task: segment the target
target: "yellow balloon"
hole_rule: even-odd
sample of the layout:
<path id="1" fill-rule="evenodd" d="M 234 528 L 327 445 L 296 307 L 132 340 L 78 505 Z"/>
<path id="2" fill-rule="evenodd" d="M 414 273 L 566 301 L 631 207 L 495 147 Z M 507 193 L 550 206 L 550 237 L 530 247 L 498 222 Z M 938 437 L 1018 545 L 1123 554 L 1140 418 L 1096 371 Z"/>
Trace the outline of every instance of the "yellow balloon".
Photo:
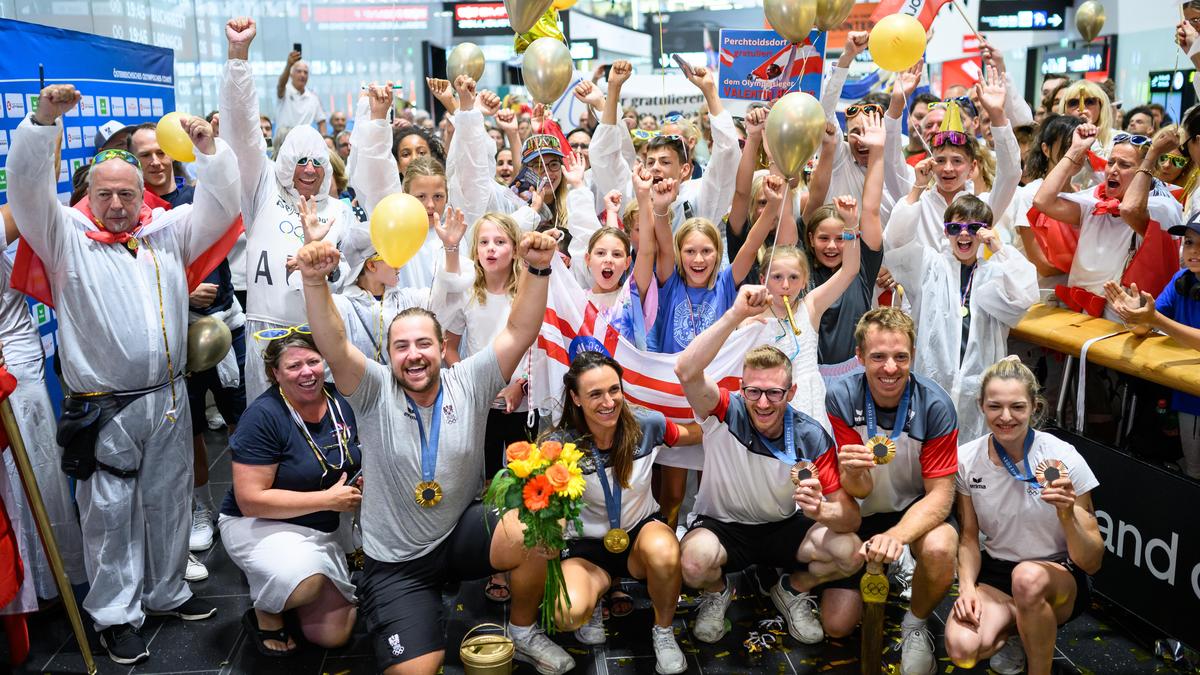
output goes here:
<path id="1" fill-rule="evenodd" d="M 372 243 L 385 262 L 392 267 L 399 269 L 414 256 L 424 243 L 429 229 L 429 221 L 425 208 L 417 198 L 405 193 L 395 193 L 386 197 L 377 204 L 370 217 L 370 235 Z"/>
<path id="2" fill-rule="evenodd" d="M 522 73 L 524 84 L 535 101 L 548 105 L 554 103 L 566 90 L 573 75 L 573 65 L 568 48 L 560 41 L 552 38 L 542 37 L 532 42 L 523 54 L 522 61 Z"/>
<path id="3" fill-rule="evenodd" d="M 892 72 L 904 71 L 915 65 L 921 58 L 925 49 L 927 37 L 924 27 L 915 17 L 904 14 L 892 14 L 885 17 L 875 24 L 869 36 L 868 47 L 873 60 L 879 67 Z"/>
<path id="4" fill-rule="evenodd" d="M 795 43 L 803 43 L 810 33 L 816 18 L 817 6 L 817 0 L 764 0 L 763 7 L 765 16 L 772 29 L 790 42 Z"/>
<path id="5" fill-rule="evenodd" d="M 466 75 L 478 82 L 484 73 L 485 65 L 485 58 L 483 52 L 475 43 L 465 42 L 453 47 L 447 59 L 447 74 L 449 81 L 453 83 L 459 75 Z"/>
<path id="6" fill-rule="evenodd" d="M 195 156 L 192 141 L 182 127 L 181 123 L 182 115 L 178 112 L 172 112 L 163 116 L 157 124 L 156 129 L 157 142 L 162 150 L 173 159 L 182 162 L 195 162 Z"/>
<path id="7" fill-rule="evenodd" d="M 1095 0 L 1086 0 L 1076 11 L 1075 18 L 1076 26 L 1085 41 L 1090 42 L 1098 36 L 1105 23 L 1106 18 L 1104 6 Z"/>
<path id="8" fill-rule="evenodd" d="M 553 9 L 560 11 L 565 10 L 570 8 L 576 4 L 577 0 L 554 0 L 552 5 Z"/>
<path id="9" fill-rule="evenodd" d="M 771 156 L 782 173 L 789 178 L 796 178 L 817 149 L 825 129 L 826 119 L 819 101 L 808 93 L 792 92 L 777 100 L 769 112 L 763 134 Z"/>

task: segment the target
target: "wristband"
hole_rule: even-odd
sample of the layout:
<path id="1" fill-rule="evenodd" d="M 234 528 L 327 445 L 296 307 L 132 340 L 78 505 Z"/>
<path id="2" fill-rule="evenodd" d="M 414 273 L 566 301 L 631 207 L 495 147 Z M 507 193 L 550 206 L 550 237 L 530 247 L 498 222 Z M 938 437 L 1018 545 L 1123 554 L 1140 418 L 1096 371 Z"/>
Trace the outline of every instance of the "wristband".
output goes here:
<path id="1" fill-rule="evenodd" d="M 860 232 L 856 230 L 843 230 L 840 238 L 844 241 L 851 241 L 856 239 L 860 237 Z"/>
<path id="2" fill-rule="evenodd" d="M 1135 171 L 1135 175 L 1141 173 L 1145 173 L 1148 177 L 1153 178 L 1153 174 L 1151 170 L 1144 168 L 1139 168 Z"/>
<path id="3" fill-rule="evenodd" d="M 534 267 L 527 264 L 526 269 L 531 275 L 536 276 L 543 277 L 547 277 L 551 275 L 552 267 L 540 268 Z"/>
<path id="4" fill-rule="evenodd" d="M 1074 164 L 1082 165 L 1085 161 L 1085 157 L 1072 157 L 1068 154 L 1064 154 L 1064 158 L 1069 160 Z"/>
<path id="5" fill-rule="evenodd" d="M 453 245 L 455 246 L 445 246 L 444 249 L 447 252 L 456 252 L 460 249 L 458 245 Z"/>
<path id="6" fill-rule="evenodd" d="M 660 214 L 652 209 L 652 214 L 656 217 L 660 217 L 665 218 L 670 216 L 670 212 L 669 208 L 668 211 Z"/>

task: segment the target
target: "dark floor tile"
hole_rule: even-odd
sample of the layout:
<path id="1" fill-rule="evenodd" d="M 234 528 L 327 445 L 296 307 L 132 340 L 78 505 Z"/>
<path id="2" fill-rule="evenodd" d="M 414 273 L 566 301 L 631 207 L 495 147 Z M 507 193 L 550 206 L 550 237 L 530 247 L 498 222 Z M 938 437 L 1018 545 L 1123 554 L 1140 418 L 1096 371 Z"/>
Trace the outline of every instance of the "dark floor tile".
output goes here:
<path id="1" fill-rule="evenodd" d="M 248 585 L 242 572 L 228 557 L 224 550 L 218 534 L 211 549 L 194 554 L 208 567 L 209 577 L 202 581 L 189 583 L 194 594 L 204 598 L 240 595 L 245 597 L 249 592 Z"/>
<path id="2" fill-rule="evenodd" d="M 135 667 L 133 673 L 138 675 L 154 673 L 172 673 L 199 670 L 219 670 L 230 657 L 235 642 L 241 631 L 240 617 L 250 605 L 248 598 L 244 596 L 207 599 L 217 608 L 216 615 L 205 620 L 188 622 L 170 618 L 160 620 L 160 625 L 153 634 L 145 633 L 149 638 L 150 660 Z"/>

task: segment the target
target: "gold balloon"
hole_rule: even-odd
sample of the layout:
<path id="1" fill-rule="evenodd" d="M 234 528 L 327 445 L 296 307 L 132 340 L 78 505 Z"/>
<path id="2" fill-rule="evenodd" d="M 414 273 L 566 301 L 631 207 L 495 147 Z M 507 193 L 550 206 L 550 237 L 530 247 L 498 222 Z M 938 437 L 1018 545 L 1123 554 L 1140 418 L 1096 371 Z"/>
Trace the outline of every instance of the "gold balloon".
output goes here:
<path id="1" fill-rule="evenodd" d="M 1098 36 L 1104 25 L 1106 19 L 1104 6 L 1095 0 L 1087 0 L 1076 10 L 1075 19 L 1076 27 L 1085 41 L 1090 42 Z"/>
<path id="2" fill-rule="evenodd" d="M 224 322 L 214 316 L 206 316 L 189 325 L 187 340 L 187 364 L 190 372 L 196 373 L 208 370 L 220 363 L 230 349 L 232 342 L 231 331 Z"/>
<path id="3" fill-rule="evenodd" d="M 463 42 L 454 47 L 447 58 L 447 74 L 449 81 L 453 83 L 459 75 L 465 75 L 478 82 L 484 73 L 485 65 L 485 58 L 483 52 L 476 44 L 469 42 Z"/>
<path id="4" fill-rule="evenodd" d="M 815 25 L 820 30 L 826 32 L 833 30 L 839 27 L 845 22 L 853 8 L 856 0 L 817 0 Z"/>
<path id="5" fill-rule="evenodd" d="M 772 29 L 788 40 L 793 43 L 802 43 L 809 36 L 816 18 L 817 8 L 817 0 L 764 0 L 764 14 Z"/>
<path id="6" fill-rule="evenodd" d="M 790 178 L 798 178 L 803 168 L 818 147 L 825 129 L 826 119 L 819 101 L 808 93 L 792 92 L 775 102 L 768 115 L 764 131 L 767 147 L 773 160 L 784 175 Z"/>
<path id="7" fill-rule="evenodd" d="M 553 103 L 563 94 L 570 83 L 573 75 L 573 65 L 569 51 L 565 44 L 551 38 L 540 38 L 532 42 L 523 54 L 522 69 L 524 84 L 535 101 L 548 105 Z"/>
<path id="8" fill-rule="evenodd" d="M 528 32 L 542 15 L 552 6 L 554 0 L 503 0 L 508 16 L 510 25 L 517 34 Z"/>

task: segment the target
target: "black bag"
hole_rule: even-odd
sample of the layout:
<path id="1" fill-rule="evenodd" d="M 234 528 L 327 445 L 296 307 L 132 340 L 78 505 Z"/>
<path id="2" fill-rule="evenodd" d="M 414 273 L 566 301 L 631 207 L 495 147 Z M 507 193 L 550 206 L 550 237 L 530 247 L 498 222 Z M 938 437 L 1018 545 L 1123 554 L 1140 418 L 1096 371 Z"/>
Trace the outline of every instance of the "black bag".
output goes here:
<path id="1" fill-rule="evenodd" d="M 69 476 L 78 480 L 88 480 L 97 467 L 121 478 L 128 478 L 137 476 L 137 469 L 125 470 L 112 467 L 96 459 L 96 444 L 100 430 L 125 407 L 143 395 L 121 396 L 111 394 L 86 398 L 65 397 L 62 406 L 62 414 L 57 424 L 56 441 L 63 448 L 62 469 Z"/>

